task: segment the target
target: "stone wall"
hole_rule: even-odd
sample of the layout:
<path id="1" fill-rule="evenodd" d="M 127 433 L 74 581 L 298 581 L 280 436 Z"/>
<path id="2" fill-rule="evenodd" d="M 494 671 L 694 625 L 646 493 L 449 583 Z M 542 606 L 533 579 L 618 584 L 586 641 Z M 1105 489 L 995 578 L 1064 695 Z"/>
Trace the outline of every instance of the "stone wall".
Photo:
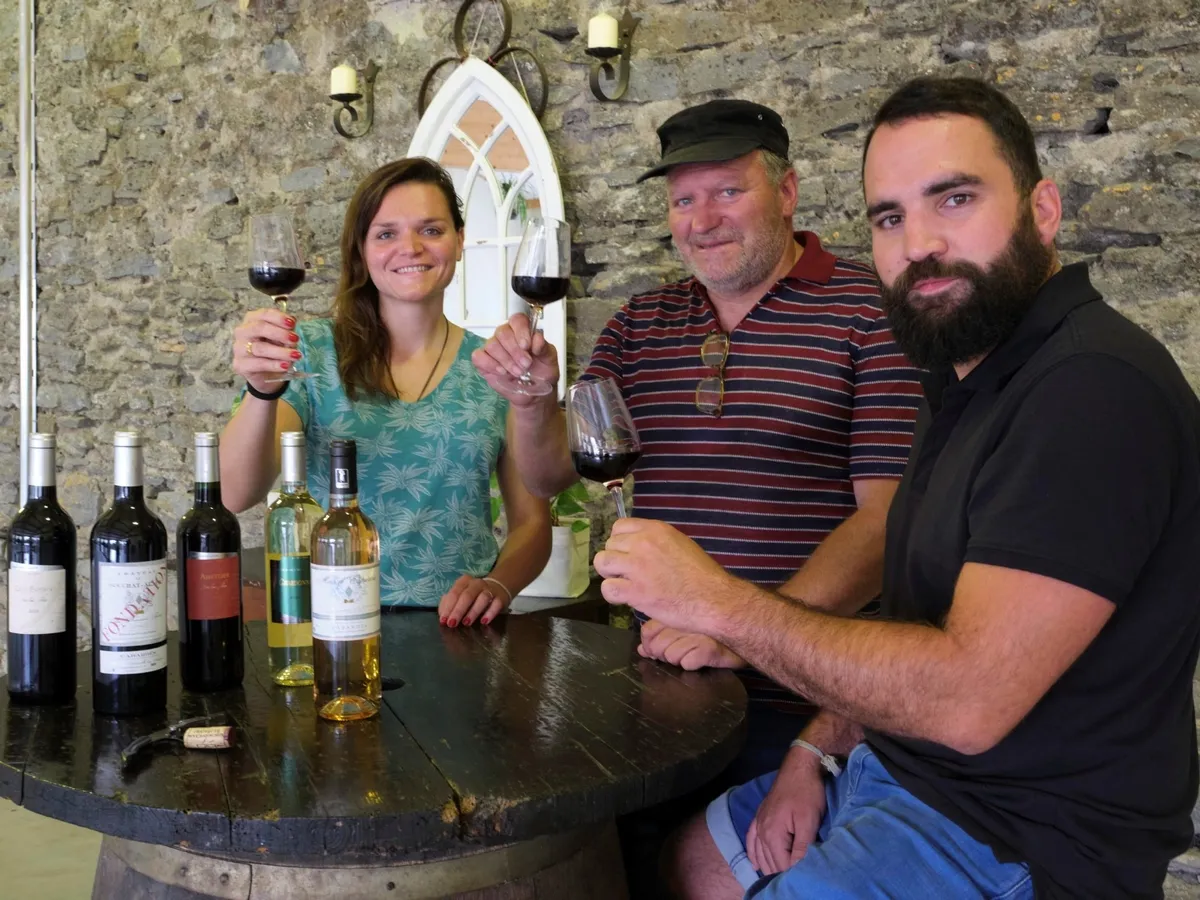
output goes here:
<path id="1" fill-rule="evenodd" d="M 228 364 L 230 328 L 258 301 L 244 281 L 245 216 L 284 204 L 295 212 L 313 271 L 299 297 L 302 313 L 324 310 L 338 269 L 337 240 L 345 201 L 363 174 L 403 152 L 416 125 L 416 90 L 429 64 L 452 53 L 451 28 L 458 4 L 449 0 L 178 0 L 133 4 L 105 0 L 41 0 L 38 37 L 39 427 L 59 431 L 62 494 L 84 541 L 109 491 L 112 431 L 124 427 L 146 431 L 148 490 L 171 530 L 189 501 L 191 432 L 222 426 L 235 386 Z M 1200 299 L 1193 281 L 1200 255 L 1200 17 L 1195 0 L 803 0 L 640 1 L 631 86 L 623 103 L 598 103 L 587 90 L 586 21 L 605 4 L 568 0 L 513 0 L 513 42 L 535 51 L 551 81 L 544 126 L 559 163 L 568 212 L 578 236 L 576 288 L 568 302 L 570 375 L 585 358 L 600 327 L 628 295 L 679 273 L 665 225 L 662 182 L 634 186 L 634 177 L 656 157 L 655 125 L 684 105 L 718 96 L 747 97 L 779 108 L 791 132 L 801 200 L 796 220 L 842 254 L 869 258 L 859 181 L 860 142 L 873 109 L 902 79 L 922 73 L 981 75 L 1007 89 L 1033 121 L 1045 164 L 1063 188 L 1067 209 L 1061 244 L 1068 259 L 1088 259 L 1109 299 L 1165 341 L 1200 388 Z M 0 388 L 0 508 L 15 506 L 17 472 L 16 317 L 16 3 L 0 6 L 0 71 L 10 75 L 0 108 L 0 357 L 10 361 Z M 380 64 L 375 130 L 349 142 L 332 132 L 327 71 L 345 59 L 363 67 L 370 56 Z M 261 516 L 243 517 L 248 543 L 261 540 Z"/>

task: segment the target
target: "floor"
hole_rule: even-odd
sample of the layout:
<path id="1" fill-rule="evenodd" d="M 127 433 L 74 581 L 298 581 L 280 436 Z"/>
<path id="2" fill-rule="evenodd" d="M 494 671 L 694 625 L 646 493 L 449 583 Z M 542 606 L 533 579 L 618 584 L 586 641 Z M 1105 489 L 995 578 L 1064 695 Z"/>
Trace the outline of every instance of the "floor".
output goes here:
<path id="1" fill-rule="evenodd" d="M 22 809 L 7 800 L 0 799 L 0 870 L 3 874 L 4 886 L 0 895 L 7 898 L 35 898 L 39 900 L 88 900 L 91 896 L 91 889 L 101 837 L 96 833 L 35 814 Z"/>

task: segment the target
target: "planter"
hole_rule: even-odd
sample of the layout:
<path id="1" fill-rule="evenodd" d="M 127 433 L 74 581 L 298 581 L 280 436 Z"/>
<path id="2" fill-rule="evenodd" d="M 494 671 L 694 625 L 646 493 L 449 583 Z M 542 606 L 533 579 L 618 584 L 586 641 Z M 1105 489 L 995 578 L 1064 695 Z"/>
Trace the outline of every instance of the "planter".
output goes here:
<path id="1" fill-rule="evenodd" d="M 589 583 L 590 543 L 590 522 L 587 527 L 575 530 L 569 525 L 553 526 L 552 531 L 552 545 L 550 557 L 545 567 L 536 579 L 521 592 L 525 595 L 543 597 L 577 597 L 585 591 Z"/>

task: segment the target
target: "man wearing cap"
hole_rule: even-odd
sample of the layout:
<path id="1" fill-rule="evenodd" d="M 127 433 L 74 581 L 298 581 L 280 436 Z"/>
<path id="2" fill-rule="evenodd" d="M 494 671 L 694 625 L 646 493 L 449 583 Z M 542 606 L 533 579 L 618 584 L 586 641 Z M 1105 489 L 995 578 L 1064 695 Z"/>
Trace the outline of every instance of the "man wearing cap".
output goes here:
<path id="1" fill-rule="evenodd" d="M 670 868 L 676 896 L 689 900 L 881 898 L 892 900 L 1154 900 L 1162 897 L 1169 862 L 1193 843 L 1192 811 L 1200 781 L 1193 691 L 1200 637 L 1200 401 L 1167 348 L 1106 304 L 1090 282 L 1086 263 L 1063 264 L 1054 245 L 1063 213 L 1058 187 L 1042 174 L 1032 129 L 1015 105 L 987 81 L 923 77 L 900 87 L 879 109 L 864 147 L 862 184 L 883 300 L 898 343 L 927 373 L 911 458 L 889 512 L 884 584 L 877 621 L 831 616 L 730 576 L 687 537 L 661 522 L 623 518 L 595 562 L 606 599 L 708 635 L 822 704 L 827 734 L 807 739 L 808 782 L 793 779 L 783 795 L 803 795 L 807 813 L 782 823 L 771 809 L 781 792 L 770 774 L 727 792 L 684 829 Z"/>
<path id="2" fill-rule="evenodd" d="M 693 276 L 634 297 L 613 316 L 598 339 L 583 379 L 609 378 L 618 382 L 644 445 L 635 474 L 634 503 L 637 516 L 668 522 L 693 539 L 730 573 L 828 610 L 852 614 L 879 593 L 885 515 L 907 457 L 920 390 L 915 371 L 895 346 L 880 306 L 878 282 L 869 267 L 830 255 L 812 232 L 792 232 L 798 180 L 788 161 L 788 136 L 779 115 L 767 107 L 741 100 L 718 100 L 683 110 L 660 126 L 662 161 L 639 179 L 666 176 L 670 235 Z M 514 415 L 510 446 L 526 484 L 536 494 L 549 497 L 577 480 L 568 450 L 564 417 L 554 398 L 507 393 L 501 375 L 526 371 L 553 383 L 559 377 L 555 353 L 540 334 L 530 337 L 527 317 L 517 314 L 472 358 L 477 368 L 511 402 Z M 743 673 L 751 700 L 746 747 L 735 775 L 748 777 L 777 767 L 812 707 L 755 673 Z M 642 625 L 641 654 L 689 668 L 743 666 L 740 658 L 709 638 L 650 620 Z"/>

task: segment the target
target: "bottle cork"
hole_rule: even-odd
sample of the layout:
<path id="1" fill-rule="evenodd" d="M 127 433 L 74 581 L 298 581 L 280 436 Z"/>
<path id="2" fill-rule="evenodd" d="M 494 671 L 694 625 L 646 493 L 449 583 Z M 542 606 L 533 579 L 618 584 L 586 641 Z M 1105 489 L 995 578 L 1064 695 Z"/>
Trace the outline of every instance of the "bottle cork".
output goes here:
<path id="1" fill-rule="evenodd" d="M 184 746 L 190 749 L 226 749 L 233 745 L 233 726 L 211 726 L 209 727 L 195 727 L 186 729 L 183 734 L 183 740 Z"/>

